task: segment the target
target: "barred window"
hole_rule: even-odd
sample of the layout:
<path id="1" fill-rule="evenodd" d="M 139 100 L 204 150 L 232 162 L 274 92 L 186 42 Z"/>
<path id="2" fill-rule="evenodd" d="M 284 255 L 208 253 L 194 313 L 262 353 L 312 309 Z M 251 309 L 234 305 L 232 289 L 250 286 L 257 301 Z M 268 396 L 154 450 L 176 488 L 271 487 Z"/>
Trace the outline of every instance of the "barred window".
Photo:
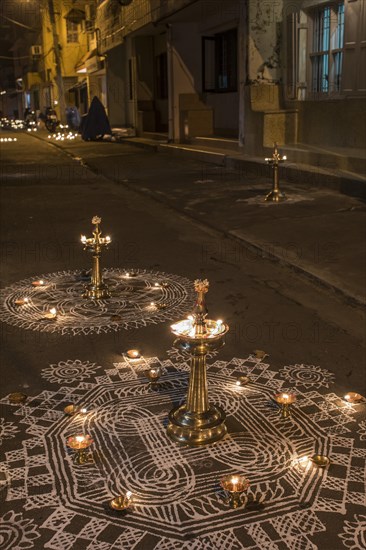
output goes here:
<path id="1" fill-rule="evenodd" d="M 341 91 L 341 83 L 344 39 L 344 2 L 335 4 L 320 8 L 314 13 L 313 22 L 312 50 L 310 54 L 311 66 L 311 89 L 313 93 L 327 94 Z"/>

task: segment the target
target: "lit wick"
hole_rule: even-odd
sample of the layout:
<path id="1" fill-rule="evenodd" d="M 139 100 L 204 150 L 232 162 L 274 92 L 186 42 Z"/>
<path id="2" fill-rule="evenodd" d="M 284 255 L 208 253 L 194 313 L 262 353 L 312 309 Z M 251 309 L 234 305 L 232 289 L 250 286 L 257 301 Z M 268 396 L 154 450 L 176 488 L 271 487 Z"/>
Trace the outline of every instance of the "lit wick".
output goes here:
<path id="1" fill-rule="evenodd" d="M 45 284 L 44 281 L 45 280 L 37 280 L 39 281 L 34 281 L 32 282 L 32 286 L 39 287 L 39 286 L 43 286 Z"/>
<path id="2" fill-rule="evenodd" d="M 351 404 L 352 403 L 357 403 L 361 401 L 362 401 L 363 397 L 361 394 L 354 392 L 350 392 L 346 394 L 343 399 L 347 402 Z"/>
<path id="3" fill-rule="evenodd" d="M 236 386 L 241 387 L 246 385 L 250 382 L 250 378 L 247 376 L 240 376 L 236 381 Z"/>
<path id="4" fill-rule="evenodd" d="M 152 387 L 155 388 L 157 383 L 157 382 L 161 376 L 161 371 L 160 367 L 156 367 L 158 368 L 152 368 L 145 371 L 145 374 L 148 379 L 150 382 Z"/>
<path id="5" fill-rule="evenodd" d="M 132 496 L 133 496 L 131 491 L 127 491 L 125 495 L 121 495 L 112 499 L 109 504 L 111 508 L 118 511 L 122 511 L 126 509 L 131 505 L 132 501 Z"/>
<path id="6" fill-rule="evenodd" d="M 46 319 L 51 320 L 55 320 L 57 316 L 57 311 L 54 307 L 50 309 L 48 313 L 44 314 L 43 318 Z"/>
<path id="7" fill-rule="evenodd" d="M 290 416 L 291 416 L 291 414 L 289 409 L 292 404 L 296 401 L 296 395 L 292 393 L 291 394 L 285 393 L 279 393 L 274 396 L 275 401 L 280 405 L 281 405 L 281 414 L 282 418 L 286 418 Z"/>
<path id="8" fill-rule="evenodd" d="M 126 354 L 129 359 L 137 359 L 141 357 L 141 355 L 139 351 L 135 349 L 130 349 L 132 350 L 127 350 Z"/>
<path id="9" fill-rule="evenodd" d="M 220 480 L 220 484 L 223 489 L 229 494 L 229 498 L 228 503 L 232 508 L 236 508 L 242 504 L 243 504 L 243 493 L 248 489 L 250 484 L 248 479 L 241 475 L 227 475 Z"/>
<path id="10" fill-rule="evenodd" d="M 307 455 L 298 459 L 297 462 L 301 467 L 307 467 L 310 461 L 310 459 Z"/>
<path id="11" fill-rule="evenodd" d="M 28 304 L 29 302 L 29 298 L 25 297 L 26 298 L 22 298 L 15 300 L 15 304 L 20 306 L 23 305 Z"/>

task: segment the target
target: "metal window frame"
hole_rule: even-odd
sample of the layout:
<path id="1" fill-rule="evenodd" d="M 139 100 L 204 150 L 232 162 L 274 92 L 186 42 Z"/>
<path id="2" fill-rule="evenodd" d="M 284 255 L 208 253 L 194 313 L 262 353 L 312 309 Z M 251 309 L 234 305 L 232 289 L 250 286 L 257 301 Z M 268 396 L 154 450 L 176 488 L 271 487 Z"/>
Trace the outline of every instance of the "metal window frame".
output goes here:
<path id="1" fill-rule="evenodd" d="M 339 5 L 343 5 L 345 10 L 345 1 L 336 1 L 320 2 L 311 6 L 307 13 L 309 17 L 309 25 L 308 46 L 309 52 L 308 57 L 307 78 L 308 88 L 307 99 L 311 100 L 322 99 L 331 99 L 344 97 L 341 91 L 341 87 L 342 69 L 337 82 L 334 77 L 330 76 L 334 74 L 333 68 L 335 63 L 335 54 L 344 53 L 344 43 L 342 48 L 337 47 L 332 49 L 331 44 L 332 33 L 338 26 L 338 13 Z M 329 47 L 327 50 L 314 51 L 314 36 L 316 23 L 316 19 L 326 8 L 330 9 Z M 317 90 L 313 90 L 313 63 L 316 58 L 320 59 L 323 55 L 328 55 L 328 90 L 322 91 L 318 82 Z"/>
<path id="2" fill-rule="evenodd" d="M 208 93 L 234 93 L 238 91 L 238 31 L 237 27 L 236 27 L 217 33 L 213 36 L 201 36 L 201 44 L 202 52 L 201 50 L 202 64 L 202 91 Z M 235 66 L 234 71 L 230 74 L 234 76 L 234 82 L 224 87 L 220 87 L 219 78 L 219 67 L 221 63 L 219 57 L 220 52 L 222 49 L 223 38 L 227 35 L 235 33 Z M 215 45 L 215 50 L 214 54 L 215 58 L 214 73 L 214 87 L 206 88 L 206 81 L 205 77 L 206 73 L 206 54 L 205 45 L 207 41 L 212 41 Z M 230 51 L 226 57 L 228 58 L 230 54 Z"/>

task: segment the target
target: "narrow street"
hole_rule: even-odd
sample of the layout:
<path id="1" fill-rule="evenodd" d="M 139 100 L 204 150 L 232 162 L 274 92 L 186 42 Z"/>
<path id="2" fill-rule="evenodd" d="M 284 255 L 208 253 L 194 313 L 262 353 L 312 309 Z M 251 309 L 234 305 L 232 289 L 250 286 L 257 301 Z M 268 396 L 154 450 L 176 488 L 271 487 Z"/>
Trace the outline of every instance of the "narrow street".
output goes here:
<path id="1" fill-rule="evenodd" d="M 253 198 L 265 194 L 271 185 L 270 177 L 245 174 L 168 153 L 158 153 L 124 143 L 85 143 L 79 139 L 56 146 L 44 137 L 17 132 L 16 141 L 1 143 L 1 285 L 2 289 L 1 312 L 1 412 L 5 425 L 14 426 L 14 437 L 4 438 L 1 449 L 8 466 L 0 471 L 3 480 L 2 509 L 25 513 L 40 528 L 34 548 L 70 549 L 133 548 L 137 550 L 189 548 L 240 548 L 216 542 L 193 521 L 190 528 L 167 533 L 167 544 L 157 526 L 152 526 L 146 537 L 139 535 L 132 515 L 125 517 L 136 538 L 130 546 L 122 544 L 123 521 L 113 512 L 116 546 L 99 546 L 89 537 L 63 539 L 55 526 L 57 498 L 49 496 L 47 486 L 27 485 L 28 497 L 33 503 L 44 494 L 48 506 L 25 504 L 16 491 L 21 482 L 12 480 L 11 468 L 17 466 L 13 455 L 28 439 L 57 433 L 46 422 L 39 424 L 42 399 L 51 404 L 63 387 L 71 387 L 53 418 L 61 421 L 62 404 L 77 401 L 73 391 L 90 392 L 94 382 L 102 386 L 124 360 L 122 353 L 136 347 L 145 358 L 155 358 L 169 372 L 188 359 L 174 351 L 170 325 L 193 309 L 193 280 L 207 278 L 210 284 L 207 301 L 210 318 L 222 318 L 230 327 L 225 346 L 208 359 L 222 376 L 234 371 L 232 359 L 247 360 L 259 349 L 267 354 L 262 361 L 268 371 L 267 382 L 261 382 L 270 395 L 287 388 L 299 394 L 299 410 L 320 402 L 320 396 L 327 396 L 325 404 L 312 419 L 306 439 L 324 438 L 324 450 L 338 434 L 333 453 L 340 454 L 342 433 L 356 438 L 358 453 L 354 458 L 360 477 L 353 473 L 354 490 L 342 466 L 334 465 L 324 489 L 311 489 L 309 498 L 301 497 L 313 510 L 314 531 L 300 535 L 314 548 L 341 549 L 342 523 L 363 512 L 361 469 L 365 419 L 365 404 L 342 405 L 342 396 L 351 391 L 366 395 L 363 296 L 365 259 L 363 237 L 365 206 L 358 199 L 296 183 L 283 186 L 288 196 L 298 196 L 298 202 L 261 208 Z M 93 327 L 87 311 L 66 310 L 72 320 L 62 332 L 62 309 L 72 295 L 52 301 L 52 279 L 91 268 L 91 255 L 84 251 L 79 236 L 92 234 L 92 216 L 101 216 L 101 230 L 112 238 L 110 249 L 102 252 L 101 267 L 126 271 L 146 270 L 146 275 L 163 272 L 176 290 L 168 298 L 178 300 L 178 289 L 185 298 L 181 305 L 166 311 L 165 319 L 157 317 L 134 326 L 132 315 L 120 328 L 118 314 L 109 327 Z M 50 286 L 44 308 L 54 303 L 61 312 L 50 330 L 25 312 L 23 316 L 11 301 L 28 286 L 34 294 L 30 281 L 44 279 Z M 255 392 L 248 396 L 252 415 L 273 415 L 273 404 L 267 412 Z M 106 523 L 104 507 L 98 509 L 98 499 L 90 488 L 91 516 Z M 325 411 L 341 412 L 342 420 L 327 432 Z M 123 439 L 123 412 L 114 425 L 104 431 Z M 27 395 L 26 405 L 12 405 L 6 396 L 17 391 Z M 245 548 L 264 548 L 254 534 L 250 540 L 236 533 Z M 272 475 L 282 476 L 275 460 L 288 450 L 273 450 Z M 336 513 L 322 513 L 322 501 L 334 498 Z M 56 485 L 63 511 L 67 509 L 67 490 L 59 489 L 60 480 Z M 56 442 L 46 446 L 48 468 L 52 466 Z M 61 454 L 68 451 L 60 442 L 57 472 L 63 470 Z M 76 515 L 82 488 L 69 509 Z M 161 409 L 155 419 L 155 426 L 167 421 Z M 268 521 L 262 511 L 247 511 L 247 517 L 257 513 L 260 521 Z M 152 426 L 140 426 L 147 438 L 151 437 Z M 230 399 L 223 398 L 225 411 L 230 415 Z M 342 486 L 333 491 L 336 477 L 342 477 Z M 219 400 L 221 390 L 214 389 L 213 400 Z M 78 366 L 86 366 L 87 374 L 78 374 Z M 288 432 L 283 441 L 295 446 Z M 181 541 L 197 539 L 199 546 Z M 15 133 L 1 133 L 2 137 L 15 137 Z M 317 491 L 325 491 L 316 503 Z M 279 534 L 274 544 L 285 540 Z M 151 472 L 144 482 L 155 477 Z M 95 473 L 91 467 L 89 482 Z M 199 512 L 191 512 L 197 521 Z M 64 433 L 71 434 L 70 424 Z M 80 522 L 74 533 L 82 529 Z"/>

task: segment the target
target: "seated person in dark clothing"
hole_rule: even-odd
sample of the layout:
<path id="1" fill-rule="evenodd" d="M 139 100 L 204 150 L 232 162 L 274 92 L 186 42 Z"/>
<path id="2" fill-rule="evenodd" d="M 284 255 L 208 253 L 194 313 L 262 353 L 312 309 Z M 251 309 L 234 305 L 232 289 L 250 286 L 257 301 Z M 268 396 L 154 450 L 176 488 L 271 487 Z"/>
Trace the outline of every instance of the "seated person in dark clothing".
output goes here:
<path id="1" fill-rule="evenodd" d="M 93 140 L 102 139 L 104 135 L 111 135 L 112 133 L 107 115 L 104 107 L 100 100 L 95 96 L 92 101 L 87 115 L 82 117 L 82 122 L 80 126 L 81 136 L 83 140 Z"/>

